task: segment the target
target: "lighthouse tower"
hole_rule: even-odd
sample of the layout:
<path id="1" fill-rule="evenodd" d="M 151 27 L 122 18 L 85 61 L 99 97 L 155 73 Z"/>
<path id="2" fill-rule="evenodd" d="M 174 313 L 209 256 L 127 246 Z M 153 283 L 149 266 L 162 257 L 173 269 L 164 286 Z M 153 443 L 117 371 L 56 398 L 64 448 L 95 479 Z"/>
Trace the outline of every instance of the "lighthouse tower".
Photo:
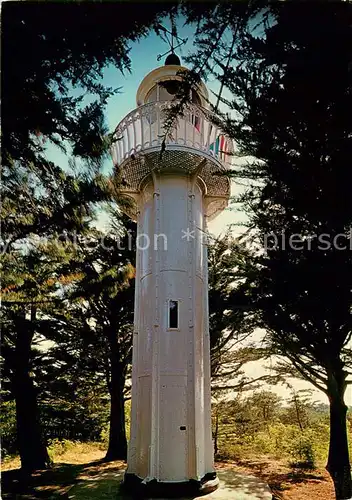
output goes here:
<path id="1" fill-rule="evenodd" d="M 204 493 L 216 488 L 218 482 L 213 466 L 213 448 L 211 428 L 210 361 L 210 345 L 208 320 L 207 223 L 227 206 L 231 186 L 225 172 L 229 167 L 229 154 L 232 144 L 211 121 L 211 114 L 207 107 L 208 92 L 203 82 L 191 92 L 191 103 L 176 122 L 163 147 L 165 118 L 185 69 L 176 54 L 172 53 L 166 58 L 165 65 L 152 70 L 142 81 L 137 92 L 137 107 L 120 122 L 116 129 L 116 142 L 112 151 L 114 164 L 119 166 L 124 178 L 123 192 L 131 201 L 124 209 L 137 223 L 137 239 L 135 315 L 133 342 L 131 425 L 125 486 L 140 486 L 150 493 Z"/>

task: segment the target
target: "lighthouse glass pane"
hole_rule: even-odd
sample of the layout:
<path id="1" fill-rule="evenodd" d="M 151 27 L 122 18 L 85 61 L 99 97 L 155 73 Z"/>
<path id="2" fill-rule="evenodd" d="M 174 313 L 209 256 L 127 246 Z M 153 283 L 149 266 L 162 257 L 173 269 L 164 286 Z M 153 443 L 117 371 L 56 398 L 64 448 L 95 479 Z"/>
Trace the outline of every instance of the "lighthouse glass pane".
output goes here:
<path id="1" fill-rule="evenodd" d="M 199 107 L 201 106 L 201 101 L 197 93 L 193 90 L 192 89 L 191 99 L 193 104 L 194 104 Z M 192 123 L 198 131 L 199 133 L 200 129 L 200 118 L 197 116 L 193 114 L 192 113 L 191 120 Z"/>
<path id="2" fill-rule="evenodd" d="M 157 98 L 157 88 L 158 87 L 154 86 L 151 91 L 149 91 L 145 100 L 145 103 L 156 102 Z"/>
<path id="3" fill-rule="evenodd" d="M 195 105 L 199 106 L 201 105 L 201 101 L 199 96 L 196 91 L 192 90 L 192 101 Z"/>
<path id="4" fill-rule="evenodd" d="M 178 301 L 173 300 L 169 300 L 169 328 L 172 329 L 177 329 L 178 327 Z"/>
<path id="5" fill-rule="evenodd" d="M 159 88 L 159 100 L 162 101 L 170 101 L 174 99 L 174 94 L 169 93 L 167 89 L 164 86 L 160 85 Z M 170 84 L 170 90 L 174 91 L 177 89 L 174 89 Z"/>

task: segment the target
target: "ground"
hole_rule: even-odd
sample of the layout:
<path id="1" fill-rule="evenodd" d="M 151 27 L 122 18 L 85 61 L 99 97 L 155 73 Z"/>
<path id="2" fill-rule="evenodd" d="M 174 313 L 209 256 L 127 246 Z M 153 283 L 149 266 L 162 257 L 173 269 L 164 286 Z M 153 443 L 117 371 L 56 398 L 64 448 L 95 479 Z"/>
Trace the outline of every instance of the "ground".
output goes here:
<path id="1" fill-rule="evenodd" d="M 234 463 L 234 466 L 240 471 L 246 472 L 257 475 L 268 483 L 273 493 L 273 499 L 278 500 L 334 500 L 335 498 L 333 483 L 327 471 L 323 468 L 308 471 L 289 467 L 285 461 L 274 460 L 263 457 L 262 459 L 248 460 Z M 217 467 L 229 466 L 229 463 L 218 463 Z"/>
<path id="2" fill-rule="evenodd" d="M 56 499 L 60 497 L 75 500 L 105 500 L 117 498 L 118 486 L 117 475 L 122 476 L 125 464 L 119 461 L 107 462 L 102 461 L 105 453 L 97 444 L 79 444 L 66 451 L 58 457 L 54 457 L 54 465 L 52 470 L 36 472 L 29 480 L 21 480 L 18 459 L 4 462 L 2 469 L 2 500 Z M 258 476 L 269 484 L 276 500 L 331 500 L 335 499 L 332 483 L 328 474 L 324 469 L 317 469 L 313 471 L 305 471 L 289 468 L 284 461 L 272 460 L 265 457 L 237 462 L 218 462 L 215 468 L 222 470 L 230 468 L 238 471 Z"/>

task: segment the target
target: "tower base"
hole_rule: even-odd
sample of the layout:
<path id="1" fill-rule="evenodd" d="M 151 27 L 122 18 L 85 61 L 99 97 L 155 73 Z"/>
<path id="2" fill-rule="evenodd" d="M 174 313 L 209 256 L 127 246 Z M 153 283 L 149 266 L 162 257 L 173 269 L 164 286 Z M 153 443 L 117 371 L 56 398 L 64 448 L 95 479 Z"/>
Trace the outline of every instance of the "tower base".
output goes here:
<path id="1" fill-rule="evenodd" d="M 182 482 L 160 482 L 155 479 L 146 482 L 135 474 L 129 473 L 125 473 L 123 483 L 123 488 L 126 492 L 131 493 L 138 498 L 149 497 L 159 497 L 178 498 L 187 496 L 191 497 L 208 494 L 216 490 L 219 485 L 219 480 L 215 471 L 208 473 L 199 481 L 192 479 Z"/>

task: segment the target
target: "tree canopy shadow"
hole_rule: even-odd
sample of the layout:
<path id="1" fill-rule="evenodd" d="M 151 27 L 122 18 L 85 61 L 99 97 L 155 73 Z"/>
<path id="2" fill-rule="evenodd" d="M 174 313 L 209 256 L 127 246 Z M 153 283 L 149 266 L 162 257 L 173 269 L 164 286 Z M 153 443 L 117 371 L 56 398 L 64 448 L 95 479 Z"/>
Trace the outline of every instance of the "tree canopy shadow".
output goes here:
<path id="1" fill-rule="evenodd" d="M 291 466 L 276 470 L 272 468 L 272 463 L 269 461 L 244 460 L 242 461 L 237 461 L 235 465 L 243 466 L 254 471 L 252 472 L 259 475 L 266 481 L 273 492 L 275 498 L 279 499 L 282 498 L 281 493 L 290 489 L 294 485 L 315 482 L 328 482 L 327 478 L 317 471 L 309 469 L 305 469 L 300 467 L 295 467 Z"/>
<path id="2" fill-rule="evenodd" d="M 82 464 L 56 463 L 51 469 L 45 470 L 39 470 L 31 474 L 25 473 L 20 469 L 7 470 L 2 472 L 2 498 L 6 500 L 16 500 L 36 498 L 47 498 L 55 496 L 62 496 L 67 498 L 67 491 L 74 485 L 84 478 L 94 477 L 95 475 L 100 474 L 107 468 L 111 472 L 115 470 L 117 471 L 121 468 L 115 463 L 110 463 L 102 459 Z"/>

